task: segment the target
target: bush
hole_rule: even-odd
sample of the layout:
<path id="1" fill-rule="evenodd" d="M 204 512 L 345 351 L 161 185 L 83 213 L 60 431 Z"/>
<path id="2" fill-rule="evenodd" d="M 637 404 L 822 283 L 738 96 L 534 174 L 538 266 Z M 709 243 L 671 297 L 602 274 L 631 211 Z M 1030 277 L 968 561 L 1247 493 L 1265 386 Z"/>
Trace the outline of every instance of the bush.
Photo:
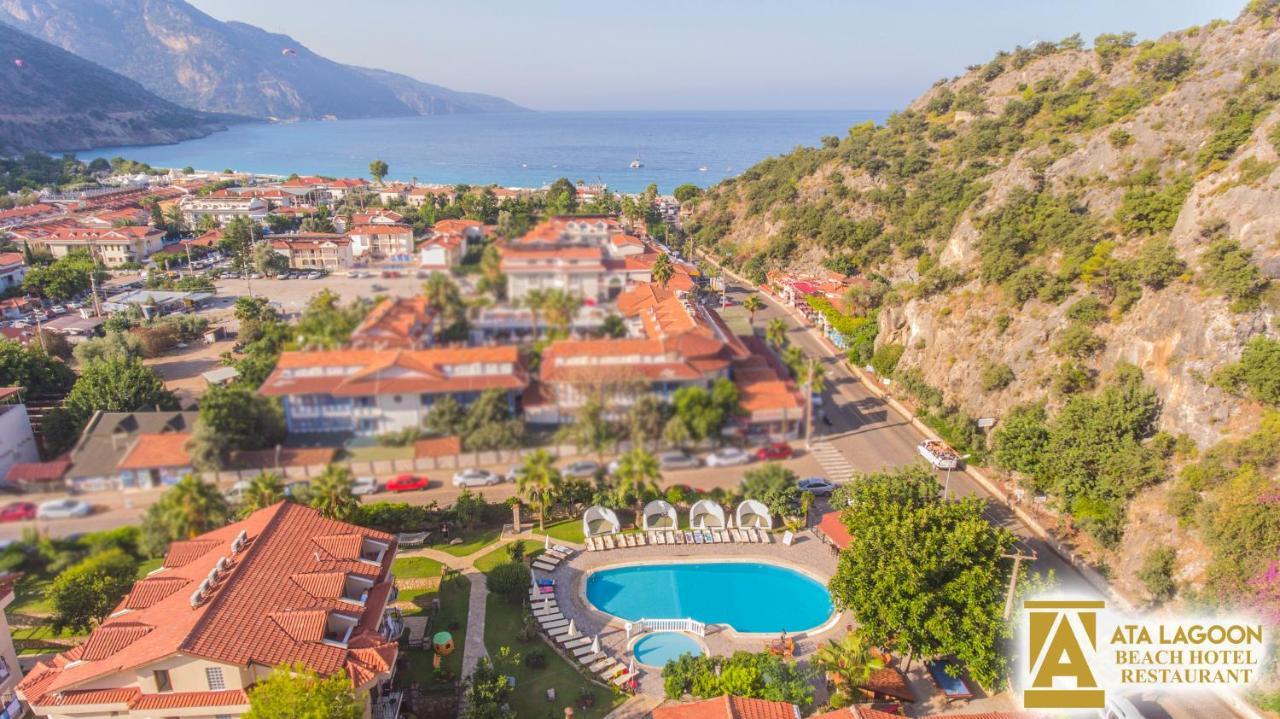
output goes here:
<path id="1" fill-rule="evenodd" d="M 1001 390 L 1010 385 L 1015 379 L 1014 371 L 1005 363 L 995 363 L 986 365 L 981 376 L 981 387 L 984 392 L 993 392 Z"/>
<path id="2" fill-rule="evenodd" d="M 1161 546 L 1154 549 L 1147 554 L 1137 575 L 1156 602 L 1163 602 L 1173 597 L 1176 592 L 1176 586 L 1173 575 L 1176 564 L 1176 552 L 1173 548 L 1166 546 Z"/>
<path id="3" fill-rule="evenodd" d="M 1092 325 L 1104 322 L 1109 318 L 1106 307 L 1098 297 L 1089 295 L 1076 302 L 1067 311 L 1067 318 Z"/>
<path id="4" fill-rule="evenodd" d="M 1063 330 L 1054 346 L 1054 352 L 1059 355 L 1082 359 L 1092 356 L 1102 350 L 1105 346 L 1105 341 L 1094 333 L 1088 325 L 1079 321 L 1074 321 Z"/>
<path id="5" fill-rule="evenodd" d="M 899 361 L 906 349 L 902 345 L 890 343 L 883 345 L 876 350 L 870 360 L 870 364 L 877 373 L 884 377 L 892 377 Z"/>
<path id="6" fill-rule="evenodd" d="M 523 665 L 530 669 L 539 670 L 545 668 L 547 661 L 546 653 L 540 649 L 533 649 L 525 653 L 523 660 Z"/>
<path id="7" fill-rule="evenodd" d="M 486 585 L 489 591 L 497 595 L 509 603 L 515 605 L 522 604 L 531 585 L 532 579 L 531 570 L 522 563 L 512 563 L 508 562 L 494 567 L 486 576 Z"/>
<path id="8" fill-rule="evenodd" d="M 56 577 L 49 587 L 47 597 L 53 610 L 53 627 L 57 630 L 68 628 L 77 631 L 87 631 L 97 622 L 107 616 L 132 586 L 137 573 L 137 561 L 119 549 L 108 549 L 71 567 Z"/>
<path id="9" fill-rule="evenodd" d="M 1136 279 L 1145 285 L 1154 289 L 1161 289 L 1186 271 L 1186 264 L 1179 258 L 1176 248 L 1166 239 L 1150 239 L 1141 250 L 1135 268 Z"/>
<path id="10" fill-rule="evenodd" d="M 1156 42 L 1147 42 L 1142 44 L 1135 62 L 1136 67 L 1158 82 L 1167 82 L 1176 81 L 1192 68 L 1193 62 L 1191 54 L 1178 42 L 1171 40 L 1163 40 Z"/>
<path id="11" fill-rule="evenodd" d="M 1077 362 L 1067 361 L 1059 365 L 1052 376 L 1052 385 L 1055 392 L 1062 397 L 1093 389 L 1095 384 L 1093 374 L 1085 367 Z"/>
<path id="12" fill-rule="evenodd" d="M 426 506 L 403 503 L 375 502 L 361 505 L 350 521 L 358 525 L 391 533 L 412 532 L 424 531 L 437 526 L 441 520 L 442 512 L 434 502 Z"/>
<path id="13" fill-rule="evenodd" d="M 1137 234 L 1151 234 L 1167 232 L 1172 229 L 1177 220 L 1182 206 L 1193 184 L 1190 175 L 1182 175 L 1162 187 L 1156 187 L 1153 178 L 1150 182 L 1136 185 L 1128 189 L 1123 197 L 1121 206 L 1117 212 L 1117 220 L 1126 232 Z"/>
<path id="14" fill-rule="evenodd" d="M 1201 268 L 1206 286 L 1232 300 L 1232 310 L 1245 311 L 1257 306 L 1259 298 L 1269 283 L 1267 278 L 1263 277 L 1259 268 L 1252 260 L 1252 253 L 1231 239 L 1221 238 L 1213 242 L 1201 257 Z"/>

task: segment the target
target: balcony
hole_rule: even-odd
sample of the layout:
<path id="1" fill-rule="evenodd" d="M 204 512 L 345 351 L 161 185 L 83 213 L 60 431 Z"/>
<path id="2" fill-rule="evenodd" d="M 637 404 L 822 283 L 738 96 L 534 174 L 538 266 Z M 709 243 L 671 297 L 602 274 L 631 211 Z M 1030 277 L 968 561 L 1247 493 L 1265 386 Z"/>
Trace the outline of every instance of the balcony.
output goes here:
<path id="1" fill-rule="evenodd" d="M 400 610 L 393 608 L 389 608 L 384 613 L 383 620 L 379 630 L 385 641 L 396 641 L 403 633 L 405 626 Z"/>
<path id="2" fill-rule="evenodd" d="M 399 716 L 400 708 L 403 698 L 403 692 L 390 692 L 382 696 L 373 703 L 371 707 L 371 713 L 372 719 L 397 719 Z"/>

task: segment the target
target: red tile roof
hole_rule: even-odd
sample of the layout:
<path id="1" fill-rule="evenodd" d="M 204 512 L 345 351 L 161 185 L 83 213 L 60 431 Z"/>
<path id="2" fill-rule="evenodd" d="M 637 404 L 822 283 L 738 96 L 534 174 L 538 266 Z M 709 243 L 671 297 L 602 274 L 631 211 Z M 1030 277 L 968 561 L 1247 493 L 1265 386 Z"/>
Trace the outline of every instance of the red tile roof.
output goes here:
<path id="1" fill-rule="evenodd" d="M 148 710 L 163 710 L 217 706 L 221 707 L 236 706 L 248 707 L 249 699 L 246 693 L 238 688 L 216 691 L 184 692 L 169 692 L 141 696 L 130 708 L 137 711 Z"/>
<path id="2" fill-rule="evenodd" d="M 138 435 L 116 467 L 122 470 L 130 470 L 179 467 L 191 466 L 190 454 L 186 447 L 191 438 L 191 434 L 170 432 L 154 434 L 143 433 Z"/>
<path id="3" fill-rule="evenodd" d="M 355 349 L 324 351 L 289 351 L 282 354 L 274 371 L 258 390 L 266 396 L 284 396 L 298 394 L 329 394 L 337 396 L 365 396 L 399 393 L 436 393 L 481 391 L 489 389 L 523 390 L 528 383 L 527 373 L 515 346 L 475 348 L 439 348 L 419 350 L 369 350 Z M 501 366 L 485 374 L 453 373 L 449 368 L 485 364 Z M 342 374 L 313 374 L 297 371 L 306 369 L 341 370 Z"/>
<path id="4" fill-rule="evenodd" d="M 787 702 L 724 695 L 716 698 L 676 705 L 660 707 L 653 710 L 652 715 L 653 719 L 800 719 L 800 713 L 796 706 Z"/>
<path id="5" fill-rule="evenodd" d="M 20 252 L 4 252 L 0 254 L 0 267 L 6 267 L 16 265 L 21 265 L 25 263 L 24 255 Z"/>
<path id="6" fill-rule="evenodd" d="M 65 457 L 45 462 L 25 463 L 18 463 L 11 466 L 6 474 L 5 481 L 15 483 L 28 483 L 49 482 L 61 480 L 72 463 Z"/>
<path id="7" fill-rule="evenodd" d="M 818 527 L 837 547 L 842 549 L 848 546 L 852 541 L 852 536 L 840 518 L 838 511 L 828 511 L 822 515 Z"/>
<path id="8" fill-rule="evenodd" d="M 458 455 L 462 453 L 462 445 L 460 437 L 436 437 L 417 440 L 414 444 L 414 458 L 436 457 Z"/>
<path id="9" fill-rule="evenodd" d="M 241 666 L 270 666 L 296 662 L 325 675 L 341 671 L 366 678 L 371 652 L 394 660 L 396 647 L 380 635 L 380 622 L 391 590 L 390 567 L 396 548 L 395 536 L 326 518 L 306 507 L 288 501 L 252 513 L 245 519 L 188 541 L 175 543 L 161 570 L 140 581 L 112 616 L 105 620 L 82 646 L 57 656 L 51 664 L 39 664 L 19 686 L 19 692 L 29 703 L 43 707 L 69 703 L 136 702 L 141 696 L 136 688 L 81 690 L 86 685 L 177 655 L 197 657 Z M 363 606 L 340 598 L 317 597 L 289 579 L 307 573 L 341 573 L 367 578 L 373 586 Z M 139 593 L 159 593 L 156 580 L 181 579 L 195 584 L 212 577 L 212 584 L 195 603 L 187 591 L 173 591 L 135 603 L 147 605 L 122 613 Z M 332 612 L 357 618 L 346 645 L 323 640 L 327 619 Z M 387 547 L 380 563 L 361 560 L 359 555 L 365 539 L 378 541 Z M 243 532 L 247 538 L 238 551 L 231 551 L 232 542 Z M 215 575 L 211 573 L 220 562 L 225 568 Z"/>
<path id="10" fill-rule="evenodd" d="M 810 716 L 809 719 L 902 719 L 901 715 L 888 713 L 865 707 L 855 705 L 844 708 Z M 919 719 L 1043 719 L 1044 715 L 1032 712 L 981 712 L 979 713 L 947 714 L 943 715 L 932 714 L 923 716 Z"/>
<path id="11" fill-rule="evenodd" d="M 349 339 L 353 346 L 377 349 L 414 349 L 422 346 L 429 335 L 430 326 L 435 313 L 430 307 L 426 298 L 420 295 L 406 298 L 387 298 L 374 308 L 356 328 Z"/>

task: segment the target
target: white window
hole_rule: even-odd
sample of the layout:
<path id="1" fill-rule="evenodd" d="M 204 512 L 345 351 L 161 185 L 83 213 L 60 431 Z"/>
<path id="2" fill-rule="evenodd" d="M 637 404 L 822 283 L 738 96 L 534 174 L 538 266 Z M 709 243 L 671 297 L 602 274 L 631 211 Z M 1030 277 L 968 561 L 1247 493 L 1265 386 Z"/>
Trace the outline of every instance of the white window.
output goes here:
<path id="1" fill-rule="evenodd" d="M 222 669 L 221 667 L 206 667 L 205 670 L 209 691 L 217 691 L 224 690 L 226 687 Z"/>

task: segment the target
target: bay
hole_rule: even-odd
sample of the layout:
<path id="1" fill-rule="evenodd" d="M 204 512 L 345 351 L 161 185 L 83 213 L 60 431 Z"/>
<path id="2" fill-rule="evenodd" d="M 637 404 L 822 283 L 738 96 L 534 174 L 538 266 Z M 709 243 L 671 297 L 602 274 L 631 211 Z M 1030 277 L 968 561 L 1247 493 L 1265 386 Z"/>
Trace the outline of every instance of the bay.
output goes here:
<path id="1" fill-rule="evenodd" d="M 245 123 L 207 137 L 170 145 L 101 148 L 78 153 L 83 158 L 122 156 L 161 167 L 185 167 L 287 175 L 292 173 L 365 178 L 370 161 L 383 158 L 391 167 L 390 179 L 436 184 L 496 184 L 508 187 L 539 188 L 561 177 L 588 183 L 604 183 L 617 191 L 636 192 L 655 182 L 664 193 L 685 182 L 706 186 L 737 174 L 759 161 L 802 145 L 815 146 L 824 135 L 843 136 L 851 125 L 888 119 L 889 111 L 849 110 L 843 111 L 530 112 L 281 123 Z M 643 167 L 629 167 L 637 159 Z"/>

